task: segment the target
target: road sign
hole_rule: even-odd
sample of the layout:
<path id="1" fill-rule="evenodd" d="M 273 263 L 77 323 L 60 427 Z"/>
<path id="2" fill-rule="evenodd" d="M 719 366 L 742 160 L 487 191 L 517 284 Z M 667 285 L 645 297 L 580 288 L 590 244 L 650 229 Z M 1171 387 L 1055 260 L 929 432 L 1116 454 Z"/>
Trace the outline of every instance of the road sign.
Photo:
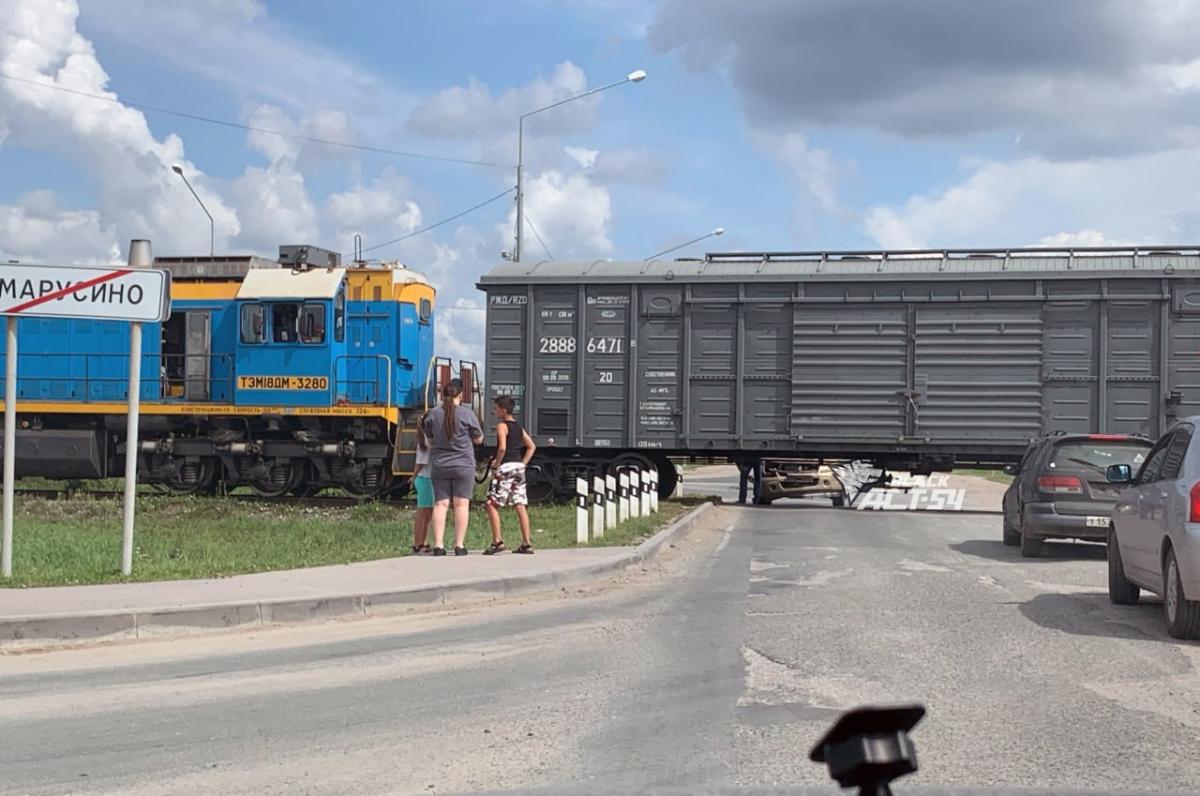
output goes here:
<path id="1" fill-rule="evenodd" d="M 54 266 L 14 264 L 0 264 L 0 315 L 12 315 L 148 322 L 161 322 L 169 318 L 170 300 L 170 277 L 167 271 L 145 268 Z"/>

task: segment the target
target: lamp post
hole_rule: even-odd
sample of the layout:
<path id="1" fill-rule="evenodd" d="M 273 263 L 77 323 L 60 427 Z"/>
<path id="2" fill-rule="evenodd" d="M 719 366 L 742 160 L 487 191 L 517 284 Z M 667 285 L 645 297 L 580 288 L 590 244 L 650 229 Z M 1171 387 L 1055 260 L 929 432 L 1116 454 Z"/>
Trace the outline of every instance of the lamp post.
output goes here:
<path id="1" fill-rule="evenodd" d="M 672 247 L 645 258 L 647 262 L 663 255 L 691 245 L 711 237 L 723 235 L 725 231 L 723 227 L 718 227 L 707 234 Z"/>
<path id="2" fill-rule="evenodd" d="M 582 93 L 525 113 L 519 117 L 518 134 L 518 155 L 516 205 L 516 229 L 514 249 L 511 258 L 512 262 L 519 262 L 522 254 L 524 217 L 523 202 L 523 131 L 524 121 L 528 117 L 576 100 L 628 83 L 638 83 L 645 79 L 648 73 L 640 69 L 629 73 L 624 79 Z"/>
<path id="3" fill-rule="evenodd" d="M 212 216 L 184 174 L 182 168 L 178 165 L 173 165 L 172 169 L 183 181 L 190 191 L 210 221 L 210 257 L 215 255 L 215 225 Z"/>

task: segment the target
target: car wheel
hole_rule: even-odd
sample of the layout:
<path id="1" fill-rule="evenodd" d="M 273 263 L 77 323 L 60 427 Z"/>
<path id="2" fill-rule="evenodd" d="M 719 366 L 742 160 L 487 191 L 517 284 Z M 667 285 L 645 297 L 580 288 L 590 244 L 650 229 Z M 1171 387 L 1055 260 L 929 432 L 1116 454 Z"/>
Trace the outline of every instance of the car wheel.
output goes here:
<path id="1" fill-rule="evenodd" d="M 1041 556 L 1043 549 L 1043 540 L 1033 536 L 1021 528 L 1020 535 L 1020 550 L 1021 556 L 1029 558 Z"/>
<path id="2" fill-rule="evenodd" d="M 1108 591 L 1110 602 L 1120 605 L 1133 605 L 1138 603 L 1140 598 L 1140 590 L 1138 586 L 1127 579 L 1125 575 L 1114 528 L 1110 526 L 1107 537 Z"/>
<path id="3" fill-rule="evenodd" d="M 845 506 L 845 499 L 843 495 L 839 494 L 837 495 L 832 495 L 831 500 L 832 506 L 835 507 L 841 508 Z"/>
<path id="4" fill-rule="evenodd" d="M 1021 535 L 1019 529 L 1015 528 L 1006 521 L 1008 520 L 1002 520 L 1002 541 L 1005 546 L 1016 546 L 1021 543 Z"/>
<path id="5" fill-rule="evenodd" d="M 1164 565 L 1164 577 L 1163 602 L 1168 631 L 1172 637 L 1183 639 L 1200 639 L 1200 601 L 1187 600 L 1184 595 L 1178 566 L 1173 548 L 1169 548 L 1166 553 Z"/>

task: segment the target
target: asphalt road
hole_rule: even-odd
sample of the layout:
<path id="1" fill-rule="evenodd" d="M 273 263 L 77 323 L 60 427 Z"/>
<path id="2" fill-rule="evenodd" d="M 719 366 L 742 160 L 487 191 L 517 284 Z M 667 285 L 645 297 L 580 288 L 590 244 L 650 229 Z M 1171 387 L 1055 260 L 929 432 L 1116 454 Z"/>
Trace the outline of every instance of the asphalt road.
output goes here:
<path id="1" fill-rule="evenodd" d="M 914 735 L 922 769 L 896 789 L 920 785 L 998 785 L 1193 792 L 1200 781 L 1200 646 L 1171 641 L 1163 631 L 1159 606 L 1117 607 L 1106 602 L 1102 547 L 1048 543 L 1050 557 L 1026 562 L 1000 543 L 997 516 L 871 513 L 814 507 L 731 509 L 650 568 L 600 589 L 445 613 L 0 658 L 0 791 L 16 793 L 425 793 L 602 783 L 639 787 L 701 783 L 754 786 L 824 783 L 826 773 L 806 760 L 810 745 L 841 710 L 866 702 L 916 700 L 930 711 Z"/>

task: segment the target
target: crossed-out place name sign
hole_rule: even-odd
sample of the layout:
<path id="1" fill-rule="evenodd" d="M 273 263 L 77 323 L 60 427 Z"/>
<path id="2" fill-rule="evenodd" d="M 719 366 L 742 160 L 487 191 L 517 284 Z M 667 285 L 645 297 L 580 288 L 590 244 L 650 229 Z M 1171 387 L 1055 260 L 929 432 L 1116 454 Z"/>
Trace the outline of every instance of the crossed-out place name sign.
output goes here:
<path id="1" fill-rule="evenodd" d="M 55 266 L 12 264 L 0 264 L 0 316 L 14 315 L 150 322 L 161 322 L 169 318 L 170 300 L 170 275 L 164 270 L 142 268 Z"/>

